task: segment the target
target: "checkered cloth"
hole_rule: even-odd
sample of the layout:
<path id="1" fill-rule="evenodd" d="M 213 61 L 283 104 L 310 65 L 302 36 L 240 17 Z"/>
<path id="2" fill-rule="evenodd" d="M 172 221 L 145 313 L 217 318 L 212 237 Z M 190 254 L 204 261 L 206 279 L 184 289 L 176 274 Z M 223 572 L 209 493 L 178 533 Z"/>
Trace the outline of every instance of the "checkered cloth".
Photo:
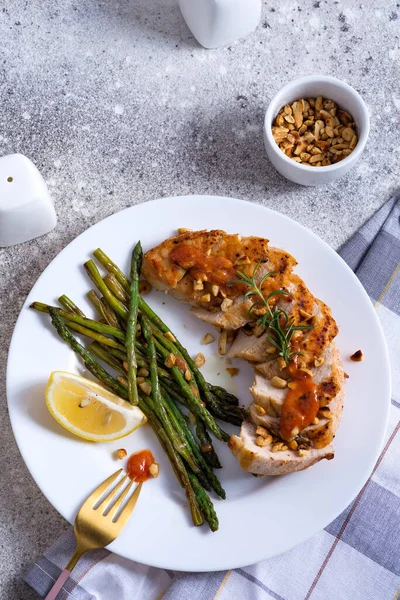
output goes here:
<path id="1" fill-rule="evenodd" d="M 400 596 L 400 446 L 400 277 L 400 192 L 382 207 L 342 248 L 340 254 L 355 271 L 362 282 L 375 306 L 386 336 L 392 361 L 393 395 L 389 425 L 383 449 L 370 478 L 355 500 L 337 519 L 308 541 L 286 553 L 255 565 L 232 571 L 199 574 L 170 572 L 137 564 L 103 550 L 92 552 L 83 557 L 60 593 L 59 598 L 81 600 L 213 600 L 265 600 L 397 600 Z M 25 581 L 42 596 L 47 593 L 74 550 L 74 536 L 71 528 L 35 564 L 25 576 Z"/>

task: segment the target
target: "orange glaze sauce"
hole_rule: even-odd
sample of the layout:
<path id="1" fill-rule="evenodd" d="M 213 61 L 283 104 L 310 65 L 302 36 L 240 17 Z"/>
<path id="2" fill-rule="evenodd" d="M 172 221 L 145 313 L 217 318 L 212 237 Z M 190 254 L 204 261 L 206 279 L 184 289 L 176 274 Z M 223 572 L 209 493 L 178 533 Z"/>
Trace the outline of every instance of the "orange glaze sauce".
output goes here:
<path id="1" fill-rule="evenodd" d="M 175 246 L 171 251 L 169 256 L 172 261 L 187 270 L 193 279 L 198 280 L 207 281 L 212 284 L 223 285 L 226 287 L 242 289 L 242 285 L 231 284 L 227 285 L 229 282 L 238 278 L 236 270 L 231 260 L 221 256 L 209 256 L 198 248 L 190 244 L 180 243 Z"/>
<path id="2" fill-rule="evenodd" d="M 297 428 L 299 432 L 312 423 L 316 416 L 319 409 L 319 403 L 317 393 L 317 386 L 312 380 L 311 376 L 298 368 L 296 362 L 291 362 L 285 369 L 287 374 L 295 384 L 295 389 L 289 389 L 285 398 L 282 408 L 282 412 L 280 422 L 280 431 L 281 435 L 284 440 L 289 440 L 294 437 L 292 432 Z"/>
<path id="3" fill-rule="evenodd" d="M 151 477 L 150 470 L 149 471 L 151 465 L 156 462 L 150 450 L 146 449 L 135 453 L 130 456 L 128 460 L 127 466 L 127 470 L 129 477 L 137 482 L 145 482 Z"/>

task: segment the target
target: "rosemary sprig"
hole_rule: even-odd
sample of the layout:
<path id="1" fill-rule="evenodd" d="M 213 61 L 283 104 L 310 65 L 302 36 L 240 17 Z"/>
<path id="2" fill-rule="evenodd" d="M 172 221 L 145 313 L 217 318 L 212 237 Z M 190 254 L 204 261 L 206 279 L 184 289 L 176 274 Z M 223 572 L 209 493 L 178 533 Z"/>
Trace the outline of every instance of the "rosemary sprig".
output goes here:
<path id="1" fill-rule="evenodd" d="M 257 285 L 255 278 L 258 270 L 262 261 L 259 261 L 250 276 L 241 271 L 236 271 L 239 279 L 229 282 L 231 283 L 246 284 L 249 288 L 244 295 L 244 302 L 249 298 L 256 295 L 258 298 L 252 305 L 248 312 L 250 319 L 255 309 L 262 308 L 266 309 L 263 315 L 258 318 L 257 322 L 262 329 L 270 333 L 267 337 L 268 341 L 276 348 L 277 356 L 282 357 L 287 364 L 296 355 L 301 355 L 302 353 L 293 349 L 292 339 L 295 331 L 311 330 L 314 326 L 299 325 L 295 325 L 293 317 L 289 317 L 288 313 L 280 307 L 275 306 L 271 307 L 269 303 L 270 299 L 276 296 L 290 296 L 288 291 L 280 289 L 271 291 L 265 297 L 262 291 L 263 284 L 268 277 L 275 275 L 279 271 L 271 271 L 265 274 Z"/>

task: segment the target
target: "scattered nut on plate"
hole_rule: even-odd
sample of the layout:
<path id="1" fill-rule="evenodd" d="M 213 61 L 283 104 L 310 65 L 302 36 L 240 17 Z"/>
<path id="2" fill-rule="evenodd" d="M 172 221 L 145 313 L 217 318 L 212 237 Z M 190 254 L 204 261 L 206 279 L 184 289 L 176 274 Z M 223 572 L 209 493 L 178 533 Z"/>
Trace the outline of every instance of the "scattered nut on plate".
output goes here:
<path id="1" fill-rule="evenodd" d="M 361 350 L 357 350 L 355 353 L 350 356 L 350 360 L 354 361 L 355 362 L 361 362 L 363 359 L 363 354 Z"/>
<path id="2" fill-rule="evenodd" d="M 121 460 L 127 456 L 127 452 L 126 449 L 122 448 L 116 451 L 116 455 L 119 460 Z"/>
<path id="3" fill-rule="evenodd" d="M 347 111 L 341 110 L 334 101 L 320 97 L 316 98 L 300 99 L 281 108 L 272 126 L 272 133 L 275 141 L 281 150 L 293 161 L 310 166 L 328 166 L 342 160 L 352 153 L 358 142 L 356 127 L 352 116 Z"/>

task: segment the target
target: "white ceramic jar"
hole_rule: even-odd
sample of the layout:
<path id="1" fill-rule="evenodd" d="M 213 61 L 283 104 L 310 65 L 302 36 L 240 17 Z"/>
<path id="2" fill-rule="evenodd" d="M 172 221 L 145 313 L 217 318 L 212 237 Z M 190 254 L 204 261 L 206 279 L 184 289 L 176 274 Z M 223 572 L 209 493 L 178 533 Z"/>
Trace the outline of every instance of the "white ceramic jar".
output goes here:
<path id="1" fill-rule="evenodd" d="M 57 220 L 53 204 L 48 191 L 46 183 L 36 166 L 26 157 L 20 154 L 15 154 L 0 157 L 0 247 L 10 246 L 24 242 L 48 233 L 56 226 Z"/>
<path id="2" fill-rule="evenodd" d="M 261 16 L 261 0 L 179 0 L 180 9 L 189 28 L 199 43 L 207 48 L 215 48 L 230 44 L 237 40 L 246 36 L 258 26 Z"/>

